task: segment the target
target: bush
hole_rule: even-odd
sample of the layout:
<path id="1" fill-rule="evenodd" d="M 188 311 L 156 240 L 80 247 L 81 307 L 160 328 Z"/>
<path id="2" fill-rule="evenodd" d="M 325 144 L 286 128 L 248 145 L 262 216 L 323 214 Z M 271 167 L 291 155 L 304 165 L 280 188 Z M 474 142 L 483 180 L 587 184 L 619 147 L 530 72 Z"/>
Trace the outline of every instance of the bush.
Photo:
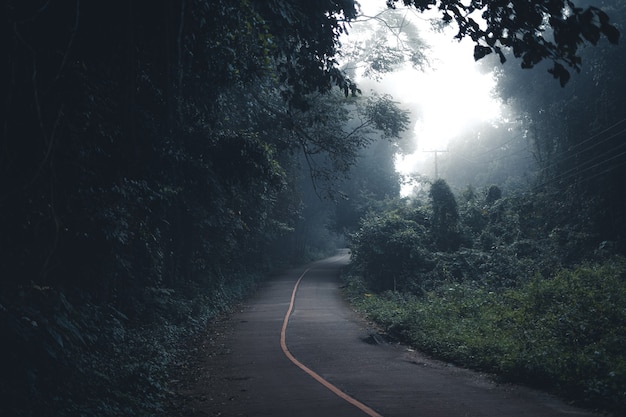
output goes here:
<path id="1" fill-rule="evenodd" d="M 373 214 L 368 215 L 363 221 L 360 229 L 353 237 L 353 244 L 354 263 L 363 275 L 370 288 L 376 291 L 393 290 L 405 288 L 407 284 L 417 279 L 419 271 L 424 270 L 426 262 L 425 255 L 425 250 L 422 246 L 426 239 L 427 230 L 423 224 L 425 218 L 418 209 L 407 209 L 403 213 L 398 210 L 387 212 L 381 215 Z"/>
<path id="2" fill-rule="evenodd" d="M 61 290 L 33 285 L 22 289 L 10 297 L 6 294 L 0 294 L 0 331 L 7 354 L 0 357 L 0 415 L 23 416 L 55 416 L 96 415 L 101 416 L 138 415 L 161 415 L 169 395 L 168 372 L 187 348 L 182 343 L 188 337 L 201 332 L 209 320 L 229 309 L 235 302 L 251 292 L 260 276 L 242 273 L 214 279 L 210 286 L 195 285 L 177 290 L 153 287 L 145 289 L 141 302 L 135 309 L 138 314 L 130 318 L 111 304 L 94 304 L 85 292 L 74 291 L 70 296 Z"/>
<path id="3" fill-rule="evenodd" d="M 532 375 L 534 366 L 555 382 L 561 391 L 574 399 L 584 398 L 586 403 L 597 405 L 603 404 L 613 409 L 623 409 L 626 404 L 626 355 L 623 349 L 626 327 L 626 260 L 618 259 L 600 265 L 582 266 L 572 270 L 562 270 L 552 280 L 538 276 L 519 290 L 510 292 L 507 297 L 513 308 L 508 309 L 510 319 L 516 330 L 516 336 L 527 343 L 519 352 L 519 363 L 510 371 L 522 373 L 527 369 Z"/>
<path id="4" fill-rule="evenodd" d="M 422 297 L 410 296 L 392 292 L 375 295 L 353 297 L 356 306 L 392 334 L 424 351 L 451 362 L 495 373 L 511 381 L 522 382 L 548 389 L 580 404 L 620 413 L 626 411 L 626 353 L 623 348 L 626 320 L 626 259 L 617 258 L 598 265 L 587 265 L 559 271 L 552 279 L 538 275 L 518 287 L 497 291 L 470 282 L 442 284 Z"/>

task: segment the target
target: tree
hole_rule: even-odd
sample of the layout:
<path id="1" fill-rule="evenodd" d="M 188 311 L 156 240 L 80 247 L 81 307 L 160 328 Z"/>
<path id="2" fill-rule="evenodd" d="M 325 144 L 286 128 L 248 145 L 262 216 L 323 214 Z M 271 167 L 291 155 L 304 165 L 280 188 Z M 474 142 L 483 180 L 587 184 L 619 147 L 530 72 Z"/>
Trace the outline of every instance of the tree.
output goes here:
<path id="1" fill-rule="evenodd" d="M 533 190 L 552 193 L 557 201 L 568 200 L 567 207 L 571 207 L 570 218 L 577 218 L 582 212 L 594 213 L 586 216 L 585 222 L 594 223 L 602 238 L 608 240 L 620 240 L 626 230 L 625 209 L 623 200 L 617 196 L 622 194 L 625 161 L 624 144 L 624 111 L 626 104 L 623 96 L 624 80 L 620 75 L 626 68 L 624 46 L 613 47 L 606 44 L 600 44 L 594 48 L 586 48 L 579 51 L 586 64 L 578 75 L 573 77 L 565 90 L 552 85 L 537 73 L 513 69 L 506 71 L 498 70 L 497 91 L 507 103 L 518 120 L 524 136 L 529 143 L 539 168 L 539 174 Z M 598 4 L 611 14 L 617 24 L 623 25 L 626 18 L 624 5 L 620 2 L 602 2 Z M 581 209 L 592 203 L 596 208 L 590 211 Z"/>
<path id="2" fill-rule="evenodd" d="M 336 200 L 333 221 L 333 229 L 340 233 L 349 234 L 356 232 L 362 218 L 369 212 L 378 208 L 385 200 L 398 198 L 400 194 L 400 175 L 395 171 L 394 160 L 398 149 L 392 142 L 382 139 L 373 143 L 361 152 L 355 164 L 350 171 L 349 176 L 341 183 L 340 187 L 343 197 Z"/>
<path id="3" fill-rule="evenodd" d="M 456 250 L 460 245 L 460 235 L 458 226 L 459 222 L 459 215 L 457 203 L 455 197 L 447 183 L 443 179 L 439 179 L 432 183 L 429 194 L 430 195 L 432 212 L 431 231 L 434 241 L 439 250 L 445 251 Z"/>
<path id="4" fill-rule="evenodd" d="M 438 166 L 440 175 L 455 189 L 462 189 L 469 184 L 479 188 L 487 186 L 494 183 L 502 185 L 505 189 L 511 187 L 520 187 L 535 179 L 536 165 L 532 155 L 532 148 L 527 137 L 525 128 L 521 127 L 514 114 L 505 116 L 513 118 L 499 123 L 483 123 L 477 126 L 472 130 L 450 141 L 447 152 L 442 154 L 439 158 Z"/>
<path id="5" fill-rule="evenodd" d="M 570 80 L 570 73 L 566 66 L 578 72 L 581 68 L 582 61 L 580 53 L 580 47 L 587 44 L 596 45 L 603 36 L 611 43 L 617 44 L 620 34 L 616 27 L 610 23 L 608 14 L 599 8 L 591 6 L 582 9 L 569 0 L 496 0 L 492 1 L 474 0 L 467 2 L 456 0 L 402 0 L 403 4 L 424 11 L 436 6 L 442 14 L 442 19 L 444 23 L 455 22 L 458 28 L 457 39 L 468 37 L 475 43 L 474 58 L 478 60 L 492 53 L 496 53 L 503 64 L 506 60 L 505 49 L 511 49 L 515 58 L 522 59 L 521 68 L 531 68 L 545 60 L 552 61 L 552 66 L 548 71 L 564 85 Z M 393 8 L 401 0 L 387 0 L 388 6 Z"/>
<path id="6" fill-rule="evenodd" d="M 338 70 L 336 58 L 339 47 L 339 36 L 347 31 L 347 24 L 358 15 L 354 0 L 345 0 L 326 2 L 299 0 L 295 1 L 277 0 L 269 2 L 255 2 L 254 7 L 263 18 L 265 23 L 269 28 L 271 47 L 271 55 L 275 62 L 277 78 L 287 86 L 282 91 L 283 96 L 295 106 L 305 108 L 306 103 L 303 99 L 305 95 L 315 92 L 326 92 L 338 85 L 345 95 L 356 94 L 356 86 Z M 247 6 L 252 6 L 249 2 L 245 1 Z"/>
<path id="7" fill-rule="evenodd" d="M 337 184 L 355 164 L 361 152 L 377 140 L 397 141 L 409 125 L 409 112 L 400 108 L 388 95 L 383 96 L 373 95 L 367 98 L 351 97 L 347 100 L 336 91 L 325 95 L 313 94 L 303 97 L 307 110 L 285 107 L 274 107 L 270 110 L 281 119 L 284 126 L 291 131 L 293 144 L 299 147 L 305 158 L 315 188 L 318 193 L 334 198 L 337 191 Z"/>
<path id="8" fill-rule="evenodd" d="M 357 70 L 361 70 L 364 77 L 378 80 L 384 75 L 400 68 L 404 65 L 409 64 L 415 68 L 424 69 L 428 64 L 428 52 L 429 48 L 421 37 L 420 33 L 413 20 L 407 17 L 408 10 L 401 11 L 392 9 L 388 9 L 375 16 L 359 15 L 351 24 L 354 30 L 358 30 L 359 37 L 346 36 L 341 45 L 341 69 L 351 77 L 356 77 Z"/>
<path id="9" fill-rule="evenodd" d="M 0 239 L 2 271 L 0 309 L 3 340 L 13 354 L 1 360 L 28 378 L 7 385 L 22 393 L 19 404 L 30 404 L 27 399 L 37 397 L 50 415 L 57 411 L 46 407 L 46 396 L 30 395 L 62 366 L 77 366 L 81 361 L 62 360 L 76 349 L 99 351 L 102 346 L 76 335 L 95 335 L 98 317 L 108 316 L 109 306 L 119 317 L 140 318 L 154 290 L 222 295 L 248 269 L 271 262 L 266 249 L 297 228 L 302 211 L 299 158 L 305 154 L 317 178 L 334 177 L 334 171 L 346 172 L 359 154 L 375 137 L 363 132 L 380 130 L 384 137 L 394 138 L 406 123 L 405 114 L 388 98 L 357 101 L 358 89 L 338 68 L 339 37 L 357 15 L 355 1 L 143 0 L 118 0 L 95 2 L 5 1 L 0 18 L 6 40 L 0 137 Z M 590 8 L 591 22 L 611 40 L 616 37 L 602 12 Z M 59 390 L 49 390 L 48 404 L 61 404 Z M 81 303 L 87 312 L 76 318 L 70 305 Z M 363 101 L 362 111 L 352 118 L 349 111 Z M 27 364 L 33 372 L 21 372 L 20 365 Z M 401 230 L 397 241 L 405 246 Z M 532 43 L 524 50 L 531 55 Z"/>

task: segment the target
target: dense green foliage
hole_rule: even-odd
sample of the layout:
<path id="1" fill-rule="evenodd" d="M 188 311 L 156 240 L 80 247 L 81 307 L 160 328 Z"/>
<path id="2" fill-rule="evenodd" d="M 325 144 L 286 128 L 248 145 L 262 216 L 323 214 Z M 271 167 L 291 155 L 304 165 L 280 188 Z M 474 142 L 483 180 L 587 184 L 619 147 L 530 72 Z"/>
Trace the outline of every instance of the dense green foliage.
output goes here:
<path id="1" fill-rule="evenodd" d="M 442 187 L 442 181 L 418 183 L 412 200 L 398 201 L 367 214 L 353 238 L 354 261 L 349 280 L 350 295 L 354 303 L 393 336 L 445 360 L 494 373 L 502 378 L 547 389 L 579 404 L 619 415 L 626 411 L 625 357 L 619 345 L 623 343 L 626 270 L 624 259 L 625 208 L 624 189 L 624 114 L 623 79 L 615 74 L 625 71 L 623 45 L 616 48 L 599 42 L 599 48 L 577 49 L 587 66 L 571 77 L 557 70 L 561 81 L 570 80 L 564 90 L 536 72 L 504 68 L 498 63 L 482 62 L 497 70 L 498 93 L 508 104 L 505 124 L 478 127 L 476 132 L 452 142 L 449 151 L 439 159 L 440 172 L 453 187 Z M 624 23 L 625 9 L 620 2 L 600 2 L 620 28 Z M 518 2 L 490 2 L 495 7 L 517 7 Z M 441 216 L 445 200 L 452 216 Z M 515 51 L 504 52 L 505 57 L 518 56 Z M 439 6 L 455 2 L 436 2 Z"/>
<path id="2" fill-rule="evenodd" d="M 554 206 L 555 195 L 529 194 L 506 198 L 495 185 L 485 189 L 482 196 L 469 188 L 459 199 L 457 217 L 435 220 L 441 204 L 439 193 L 449 198 L 443 180 L 432 184 L 429 202 L 398 201 L 378 213 L 370 213 L 362 222 L 361 229 L 353 237 L 353 263 L 349 279 L 348 294 L 358 308 L 380 324 L 391 335 L 445 360 L 494 373 L 509 380 L 526 383 L 556 392 L 583 405 L 617 412 L 625 409 L 626 357 L 621 346 L 626 324 L 626 261 L 615 254 L 615 244 L 601 240 L 591 216 L 596 207 Z M 458 228 L 457 246 L 441 248 L 436 238 L 442 229 Z"/>
<path id="3" fill-rule="evenodd" d="M 354 264 L 358 265 L 364 277 L 371 288 L 378 290 L 402 288 L 409 283 L 415 282 L 412 278 L 423 268 L 424 260 L 423 249 L 414 243 L 426 240 L 426 229 L 427 221 L 426 216 L 419 210 L 399 207 L 382 215 L 371 213 L 363 219 L 363 224 L 353 239 Z"/>
<path id="4" fill-rule="evenodd" d="M 333 210 L 329 202 L 318 211 L 319 197 L 334 192 L 333 181 L 343 178 L 370 142 L 393 139 L 406 127 L 407 117 L 389 97 L 353 97 L 358 89 L 338 71 L 335 61 L 339 36 L 356 12 L 354 2 L 271 2 L 183 0 L 171 1 L 134 0 L 106 2 L 2 2 L 1 24 L 5 39 L 0 148 L 0 214 L 0 332 L 6 354 L 0 359 L 2 400 L 0 414 L 15 415 L 127 415 L 153 414 L 163 405 L 167 367 L 173 363 L 176 342 L 247 293 L 261 273 L 286 262 L 305 260 L 333 249 L 336 237 L 325 229 Z"/>
<path id="5" fill-rule="evenodd" d="M 558 192 L 579 198 L 582 205 L 591 200 L 597 203 L 598 214 L 597 231 L 609 240 L 621 240 L 626 226 L 626 199 L 622 198 L 624 191 L 623 179 L 626 174 L 625 129 L 625 114 L 624 79 L 621 75 L 626 69 L 626 47 L 623 43 L 618 46 L 600 42 L 597 47 L 581 49 L 581 56 L 586 64 L 578 74 L 572 76 L 567 88 L 560 88 L 535 72 L 514 68 L 504 72 L 499 64 L 493 64 L 498 72 L 497 93 L 506 101 L 517 118 L 520 133 L 538 166 L 538 181 L 529 183 L 537 191 Z M 626 23 L 626 6 L 623 2 L 613 1 L 590 2 L 585 0 L 582 5 L 593 3 L 606 9 L 617 26 L 623 28 Z M 505 159 L 504 163 L 510 163 L 511 159 Z"/>
<path id="6" fill-rule="evenodd" d="M 626 317 L 623 306 L 626 302 L 626 267 L 623 258 L 597 265 L 584 266 L 571 270 L 561 270 L 552 279 L 538 275 L 518 287 L 496 292 L 472 283 L 445 283 L 422 297 L 392 292 L 375 295 L 364 293 L 365 289 L 352 282 L 353 300 L 359 309 L 381 325 L 390 335 L 437 357 L 460 365 L 494 373 L 509 381 L 520 382 L 556 393 L 580 405 L 621 413 L 625 411 L 626 397 L 623 388 L 626 384 L 626 356 L 623 349 L 623 335 L 626 330 Z"/>

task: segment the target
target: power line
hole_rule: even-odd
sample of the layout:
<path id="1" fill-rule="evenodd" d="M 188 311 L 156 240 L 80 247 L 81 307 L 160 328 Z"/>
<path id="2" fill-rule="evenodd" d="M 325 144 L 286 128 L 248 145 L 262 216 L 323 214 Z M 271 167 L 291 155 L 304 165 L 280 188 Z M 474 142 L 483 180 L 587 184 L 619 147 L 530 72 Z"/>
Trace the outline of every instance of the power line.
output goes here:
<path id="1" fill-rule="evenodd" d="M 623 160 L 623 161 L 613 166 L 609 169 L 606 169 L 603 171 L 587 177 L 585 177 L 585 180 L 589 180 L 597 177 L 603 175 L 607 174 L 612 171 L 624 165 L 626 165 L 626 159 Z M 582 180 L 577 181 L 581 183 Z"/>
<path id="2" fill-rule="evenodd" d="M 556 176 L 557 179 L 563 176 L 567 176 L 571 172 L 576 171 L 574 175 L 578 175 L 580 168 L 593 162 L 605 156 L 613 153 L 619 149 L 626 146 L 626 142 L 623 142 L 607 150 L 602 153 L 584 161 L 580 164 L 565 171 Z M 543 169 L 544 170 L 559 163 L 565 162 L 569 158 L 558 161 Z M 626 132 L 626 129 L 612 136 L 613 137 Z"/>
<path id="3" fill-rule="evenodd" d="M 626 152 L 621 153 L 602 160 L 593 165 L 589 166 L 588 165 L 626 146 L 626 142 L 623 142 L 583 162 L 575 167 L 569 169 L 552 178 L 538 186 L 539 187 L 558 181 L 566 181 L 581 174 L 594 169 L 625 154 Z M 625 133 L 626 133 L 626 128 L 623 129 L 591 145 L 557 161 L 554 162 L 543 168 L 545 170 L 562 163 L 582 153 L 587 152 Z M 575 149 L 608 132 L 612 129 L 626 122 L 626 118 L 624 118 L 582 141 L 558 155 L 554 155 L 553 158 L 557 158 L 570 152 Z M 530 152 L 530 148 L 526 147 L 509 154 L 503 155 L 495 159 L 488 161 L 478 161 L 458 154 L 459 158 L 476 165 L 503 160 L 525 152 Z M 508 144 L 520 138 L 524 133 L 520 133 L 502 144 L 476 155 L 479 157 L 501 149 Z M 437 158 L 438 152 L 444 151 L 430 151 L 435 153 L 435 176 L 438 177 L 438 162 Z"/>
<path id="4" fill-rule="evenodd" d="M 580 170 L 576 168 L 571 169 L 566 172 L 576 171 L 569 175 L 568 175 L 563 178 L 561 178 L 565 173 L 561 175 L 552 178 L 540 184 L 534 188 L 539 188 L 545 186 L 549 184 L 557 181 L 564 182 L 572 178 L 579 176 L 584 173 L 591 170 L 596 168 L 608 162 L 619 158 L 626 155 L 626 150 L 620 153 L 609 158 L 603 160 L 593 165 Z M 626 163 L 626 160 L 619 164 L 601 173 L 595 174 L 587 178 L 587 179 L 595 177 L 609 172 Z M 607 154 L 605 152 L 603 155 Z"/>
<path id="5" fill-rule="evenodd" d="M 557 157 L 565 154 L 607 132 L 613 128 L 625 122 L 626 122 L 626 118 L 624 118 L 610 126 L 586 139 L 574 145 L 559 155 L 553 157 Z M 621 131 L 598 142 L 596 142 L 592 145 L 566 158 L 549 165 L 543 169 L 549 168 L 557 163 L 561 163 L 566 160 L 580 153 L 585 152 L 625 132 L 626 132 L 626 129 Z M 522 132 L 509 140 L 493 148 L 474 156 L 479 157 L 494 151 L 498 150 L 523 136 L 525 132 Z M 525 150 L 530 150 L 529 147 L 510 155 L 514 155 Z M 477 164 L 483 162 L 478 162 L 472 161 L 466 158 L 462 158 Z M 497 160 L 506 158 L 508 156 L 504 156 L 495 160 Z"/>
<path id="6" fill-rule="evenodd" d="M 566 157 L 562 157 L 571 152 L 576 148 L 590 141 L 607 132 L 617 126 L 626 121 L 626 117 L 618 122 L 597 133 L 582 141 L 574 145 L 568 149 L 556 155 L 551 156 L 554 159 L 559 159 L 542 168 L 546 170 L 558 164 L 561 164 L 571 158 L 577 155 L 588 151 L 612 139 L 621 134 L 626 132 L 626 129 L 619 132 L 613 134 L 597 142 L 595 142 L 590 146 L 573 153 Z"/>
<path id="7" fill-rule="evenodd" d="M 575 145 L 571 148 L 568 150 L 570 150 L 579 146 L 594 139 L 597 137 L 622 123 L 626 122 L 626 118 L 623 118 L 617 122 L 601 131 L 582 141 Z"/>
<path id="8" fill-rule="evenodd" d="M 595 143 L 588 147 L 571 154 L 569 156 L 560 158 L 570 152 L 577 146 L 590 140 L 600 135 L 601 134 L 597 134 L 562 152 L 559 154 L 551 156 L 555 161 L 542 168 L 545 170 L 562 163 L 578 155 L 588 151 L 624 133 L 626 133 L 626 129 L 625 129 L 613 134 Z M 605 129 L 602 133 L 605 133 L 609 129 Z M 617 125 L 612 126 L 611 128 Z"/>

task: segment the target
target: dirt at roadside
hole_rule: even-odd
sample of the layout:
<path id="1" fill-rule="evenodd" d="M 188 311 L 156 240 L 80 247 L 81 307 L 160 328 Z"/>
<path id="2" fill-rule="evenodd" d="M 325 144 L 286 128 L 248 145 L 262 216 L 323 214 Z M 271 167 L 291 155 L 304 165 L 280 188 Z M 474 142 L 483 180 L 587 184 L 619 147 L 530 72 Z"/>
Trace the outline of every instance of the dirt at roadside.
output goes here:
<path id="1" fill-rule="evenodd" d="M 223 416 L 222 410 L 225 404 L 236 399 L 238 390 L 229 375 L 229 366 L 226 357 L 230 354 L 229 339 L 233 332 L 233 317 L 225 315 L 214 320 L 207 327 L 206 331 L 188 342 L 188 354 L 171 370 L 169 385 L 171 396 L 168 402 L 165 415 L 171 417 L 190 417 Z"/>

